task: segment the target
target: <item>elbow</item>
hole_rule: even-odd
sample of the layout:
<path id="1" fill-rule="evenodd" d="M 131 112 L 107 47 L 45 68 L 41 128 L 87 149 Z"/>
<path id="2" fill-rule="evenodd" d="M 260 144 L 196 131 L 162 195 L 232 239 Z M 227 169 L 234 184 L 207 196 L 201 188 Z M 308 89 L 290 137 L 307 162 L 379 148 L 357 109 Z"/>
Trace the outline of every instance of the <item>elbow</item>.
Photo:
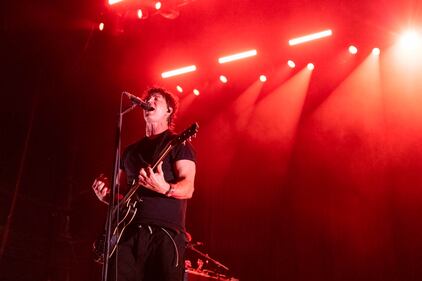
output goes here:
<path id="1" fill-rule="evenodd" d="M 189 190 L 186 195 L 186 199 L 191 199 L 193 196 L 194 190 L 194 186 L 192 185 L 189 189 Z"/>

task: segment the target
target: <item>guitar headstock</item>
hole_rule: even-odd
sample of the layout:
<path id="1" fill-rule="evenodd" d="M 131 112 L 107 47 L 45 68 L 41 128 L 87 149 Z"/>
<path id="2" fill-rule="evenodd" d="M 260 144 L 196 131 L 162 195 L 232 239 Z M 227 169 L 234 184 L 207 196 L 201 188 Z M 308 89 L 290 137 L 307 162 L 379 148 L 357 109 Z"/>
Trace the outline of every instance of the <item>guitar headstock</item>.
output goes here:
<path id="1" fill-rule="evenodd" d="M 199 127 L 198 123 L 194 122 L 191 126 L 186 129 L 172 140 L 174 146 L 175 145 L 186 142 L 187 141 L 191 141 L 192 138 L 196 137 L 196 135 L 199 129 Z"/>

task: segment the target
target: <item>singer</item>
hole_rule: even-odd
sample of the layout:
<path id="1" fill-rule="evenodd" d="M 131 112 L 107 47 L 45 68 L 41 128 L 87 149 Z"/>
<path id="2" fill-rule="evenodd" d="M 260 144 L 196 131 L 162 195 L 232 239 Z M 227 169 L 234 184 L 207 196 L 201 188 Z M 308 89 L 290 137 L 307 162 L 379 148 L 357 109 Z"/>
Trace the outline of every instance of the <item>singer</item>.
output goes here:
<path id="1" fill-rule="evenodd" d="M 150 88 L 144 93 L 143 98 L 152 108 L 143 109 L 143 116 L 146 124 L 144 137 L 137 142 L 127 147 L 122 154 L 118 180 L 120 190 L 129 188 L 131 183 L 136 181 L 142 185 L 137 195 L 138 201 L 136 216 L 125 230 L 120 241 L 117 246 L 117 250 L 110 260 L 109 275 L 109 280 L 128 281 L 183 281 L 184 265 L 184 255 L 186 243 L 185 219 L 187 200 L 193 196 L 196 165 L 195 153 L 189 141 L 178 145 L 159 163 L 155 171 L 150 167 L 158 155 L 165 146 L 174 136 L 173 130 L 177 107 L 177 100 L 173 94 L 162 88 Z M 96 178 L 92 186 L 93 190 L 100 201 L 107 203 L 110 191 L 109 181 L 103 176 Z"/>

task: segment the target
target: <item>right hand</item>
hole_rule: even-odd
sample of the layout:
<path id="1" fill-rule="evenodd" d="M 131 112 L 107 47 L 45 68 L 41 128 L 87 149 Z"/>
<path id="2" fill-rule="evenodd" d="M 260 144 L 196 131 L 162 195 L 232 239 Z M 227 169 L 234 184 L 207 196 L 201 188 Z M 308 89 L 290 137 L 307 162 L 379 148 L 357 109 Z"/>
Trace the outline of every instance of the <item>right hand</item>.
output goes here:
<path id="1" fill-rule="evenodd" d="M 105 175 L 101 174 L 100 175 L 100 176 L 95 179 L 92 185 L 92 187 L 96 195 L 99 200 L 105 203 L 109 203 L 108 202 L 106 199 L 107 195 L 110 193 L 109 182 L 108 178 Z"/>

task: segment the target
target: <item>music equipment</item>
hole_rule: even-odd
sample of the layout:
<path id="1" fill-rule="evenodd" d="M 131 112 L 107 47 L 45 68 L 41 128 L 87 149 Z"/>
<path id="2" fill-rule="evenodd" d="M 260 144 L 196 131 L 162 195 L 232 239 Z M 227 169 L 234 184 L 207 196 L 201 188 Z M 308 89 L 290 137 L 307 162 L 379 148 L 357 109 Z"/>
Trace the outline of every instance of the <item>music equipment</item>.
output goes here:
<path id="1" fill-rule="evenodd" d="M 154 109 L 148 102 L 144 101 L 140 98 L 136 96 L 131 94 L 131 93 L 124 91 L 123 94 L 124 94 L 129 97 L 129 98 L 132 102 L 134 105 L 138 105 L 139 106 L 143 109 L 147 111 L 153 111 Z"/>
<path id="2" fill-rule="evenodd" d="M 139 189 L 142 185 L 138 183 L 134 183 L 128 192 L 113 208 L 111 212 L 111 221 L 106 221 L 106 230 L 110 222 L 112 231 L 108 251 L 106 249 L 106 236 L 104 232 L 93 244 L 94 260 L 100 263 L 104 263 L 105 255 L 109 257 L 113 255 L 125 229 L 132 221 L 138 211 L 137 205 L 141 202 L 133 196 Z M 197 123 L 193 123 L 190 127 L 185 130 L 180 134 L 174 137 L 162 150 L 155 161 L 151 166 L 153 171 L 158 165 L 169 153 L 174 147 L 188 140 L 198 132 L 199 126 Z"/>
<path id="3" fill-rule="evenodd" d="M 185 269 L 184 281 L 212 281 L 216 280 L 229 281 L 238 281 L 240 280 L 232 277 L 228 277 L 224 275 L 215 273 L 211 271 L 201 271 L 193 269 Z"/>

